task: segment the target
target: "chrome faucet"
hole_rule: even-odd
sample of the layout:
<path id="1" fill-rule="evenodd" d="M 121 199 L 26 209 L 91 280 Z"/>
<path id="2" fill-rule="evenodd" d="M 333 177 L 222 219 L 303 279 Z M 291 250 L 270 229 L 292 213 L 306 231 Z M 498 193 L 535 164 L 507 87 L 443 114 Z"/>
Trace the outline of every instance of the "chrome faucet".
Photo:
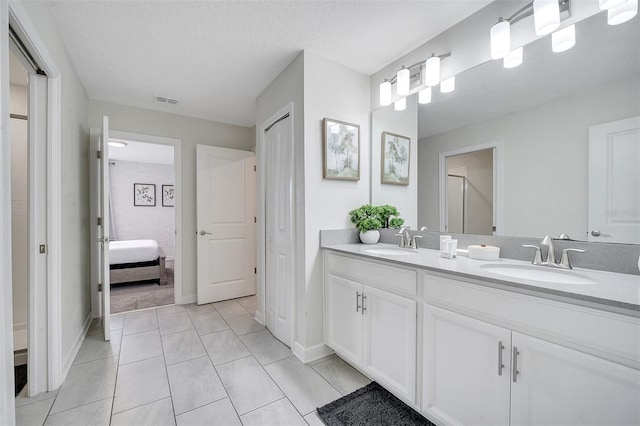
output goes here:
<path id="1" fill-rule="evenodd" d="M 556 264 L 555 253 L 555 246 L 552 238 L 548 235 L 542 239 L 540 243 L 542 246 L 546 246 L 548 247 L 547 254 L 547 258 L 544 264 L 548 265 L 552 265 Z"/>
<path id="2" fill-rule="evenodd" d="M 555 249 L 553 238 L 547 235 L 541 240 L 540 244 L 548 247 L 547 254 L 547 259 L 543 260 L 540 246 L 530 245 L 523 245 L 523 247 L 533 248 L 536 250 L 532 264 L 536 265 L 551 266 L 566 269 L 572 269 L 569 257 L 569 252 L 585 253 L 585 250 L 579 249 L 567 248 L 562 250 L 560 262 L 556 262 Z M 562 233 L 559 239 L 568 239 L 567 235 Z M 561 237 L 565 236 L 565 238 Z"/>
<path id="3" fill-rule="evenodd" d="M 399 246 L 401 248 L 411 247 L 411 241 L 409 233 L 407 229 L 407 228 L 401 228 L 398 234 L 397 232 L 395 235 L 400 237 L 400 241 Z"/>

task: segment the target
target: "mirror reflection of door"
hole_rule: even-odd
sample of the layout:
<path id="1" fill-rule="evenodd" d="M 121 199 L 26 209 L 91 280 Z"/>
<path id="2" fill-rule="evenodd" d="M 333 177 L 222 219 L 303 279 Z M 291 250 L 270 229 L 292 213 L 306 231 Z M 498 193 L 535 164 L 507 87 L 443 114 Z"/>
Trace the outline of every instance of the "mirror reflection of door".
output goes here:
<path id="1" fill-rule="evenodd" d="M 447 187 L 447 218 L 446 231 L 453 233 L 463 233 L 487 235 L 492 235 L 494 230 L 494 191 L 493 148 L 480 150 L 446 157 Z"/>

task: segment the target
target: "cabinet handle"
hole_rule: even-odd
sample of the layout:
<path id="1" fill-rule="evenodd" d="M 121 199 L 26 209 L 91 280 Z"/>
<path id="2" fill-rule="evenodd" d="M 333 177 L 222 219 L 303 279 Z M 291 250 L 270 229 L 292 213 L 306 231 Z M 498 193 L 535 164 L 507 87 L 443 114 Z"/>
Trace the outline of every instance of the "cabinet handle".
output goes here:
<path id="1" fill-rule="evenodd" d="M 361 294 L 358 292 L 356 292 L 356 312 L 358 312 L 361 308 L 359 299 L 360 301 Z"/>
<path id="2" fill-rule="evenodd" d="M 363 292 L 362 294 L 362 307 L 361 312 L 364 316 L 364 312 L 366 311 L 366 296 Z"/>
<path id="3" fill-rule="evenodd" d="M 519 353 L 517 349 L 514 345 L 513 350 L 513 361 L 512 366 L 513 372 L 512 379 L 515 384 L 517 381 L 517 377 L 519 373 L 517 363 L 517 358 Z"/>
<path id="4" fill-rule="evenodd" d="M 498 343 L 498 376 L 502 376 L 502 371 L 504 367 L 503 360 L 503 354 L 504 346 L 501 340 Z"/>

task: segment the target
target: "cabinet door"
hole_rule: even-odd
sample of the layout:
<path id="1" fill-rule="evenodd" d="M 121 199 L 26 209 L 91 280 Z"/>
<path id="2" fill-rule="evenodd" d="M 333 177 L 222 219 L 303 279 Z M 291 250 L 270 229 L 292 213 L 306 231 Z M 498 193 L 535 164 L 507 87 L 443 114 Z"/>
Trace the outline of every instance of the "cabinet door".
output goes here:
<path id="1" fill-rule="evenodd" d="M 640 425 L 640 371 L 571 349 L 539 339 L 513 332 L 512 343 L 514 351 L 518 350 L 517 363 L 518 375 L 512 385 L 512 425 L 520 425 L 562 424 L 567 425 Z"/>
<path id="2" fill-rule="evenodd" d="M 384 385 L 390 387 L 411 402 L 415 403 L 416 374 L 416 301 L 386 292 L 365 285 L 364 318 L 364 370 Z"/>
<path id="3" fill-rule="evenodd" d="M 509 330 L 462 315 L 425 304 L 424 317 L 423 358 L 423 393 L 422 410 L 434 416 L 445 424 L 488 425 L 509 425 L 510 364 L 509 359 L 511 334 Z"/>
<path id="4" fill-rule="evenodd" d="M 346 360 L 361 366 L 362 358 L 362 315 L 361 310 L 363 285 L 332 274 L 327 272 L 325 280 L 325 298 L 326 302 L 325 335 L 326 344 Z"/>

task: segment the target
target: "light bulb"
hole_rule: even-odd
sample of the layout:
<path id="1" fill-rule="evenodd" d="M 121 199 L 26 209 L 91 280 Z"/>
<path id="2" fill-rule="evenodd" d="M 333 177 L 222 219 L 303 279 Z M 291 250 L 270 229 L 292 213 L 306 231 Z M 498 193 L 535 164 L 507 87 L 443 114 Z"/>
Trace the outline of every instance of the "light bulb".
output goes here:
<path id="1" fill-rule="evenodd" d="M 441 93 L 449 93 L 454 91 L 455 89 L 455 76 L 453 76 L 449 78 L 442 81 L 440 85 L 440 89 Z"/>
<path id="2" fill-rule="evenodd" d="M 427 104 L 431 102 L 431 87 L 427 87 L 419 91 L 418 98 L 418 102 L 421 104 Z"/>
<path id="3" fill-rule="evenodd" d="M 575 33 L 575 26 L 573 24 L 569 26 L 557 31 L 552 34 L 552 51 L 557 53 L 566 51 L 575 45 L 576 40 Z"/>
<path id="4" fill-rule="evenodd" d="M 620 5 L 626 1 L 627 0 L 599 0 L 599 6 L 601 10 L 606 10 Z"/>
<path id="5" fill-rule="evenodd" d="M 437 86 L 440 82 L 440 58 L 434 55 L 433 55 L 425 61 L 425 84 L 428 86 Z"/>
<path id="6" fill-rule="evenodd" d="M 408 68 L 402 67 L 397 73 L 397 96 L 404 96 L 409 93 L 410 83 L 410 72 Z"/>
<path id="7" fill-rule="evenodd" d="M 406 98 L 401 98 L 394 103 L 394 109 L 397 111 L 402 111 L 406 109 Z"/>
<path id="8" fill-rule="evenodd" d="M 609 8 L 607 14 L 608 14 L 607 21 L 609 25 L 617 25 L 626 22 L 636 16 L 638 9 L 638 0 L 626 0 L 625 2 L 617 6 Z"/>
<path id="9" fill-rule="evenodd" d="M 385 81 L 384 82 L 380 84 L 380 102 L 381 106 L 387 106 L 391 104 L 391 85 L 390 81 L 385 79 Z"/>
<path id="10" fill-rule="evenodd" d="M 508 55 L 503 58 L 503 68 L 514 68 L 522 64 L 523 60 L 523 47 L 519 47 L 510 52 Z"/>
<path id="11" fill-rule="evenodd" d="M 560 13 L 558 0 L 534 0 L 533 3 L 534 15 L 535 33 L 539 36 L 551 33 L 553 31 L 560 25 Z"/>
<path id="12" fill-rule="evenodd" d="M 490 31 L 491 47 L 491 58 L 494 59 L 504 58 L 510 51 L 510 23 L 500 18 L 499 22 L 492 26 Z"/>

